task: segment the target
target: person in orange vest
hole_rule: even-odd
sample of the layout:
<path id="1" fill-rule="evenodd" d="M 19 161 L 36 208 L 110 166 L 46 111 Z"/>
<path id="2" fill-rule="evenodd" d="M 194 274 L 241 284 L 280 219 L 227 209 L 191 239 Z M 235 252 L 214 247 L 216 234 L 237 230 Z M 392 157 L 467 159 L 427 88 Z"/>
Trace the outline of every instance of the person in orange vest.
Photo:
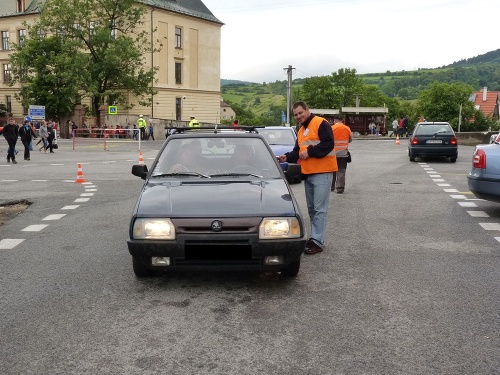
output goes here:
<path id="1" fill-rule="evenodd" d="M 335 191 L 339 194 L 343 194 L 345 187 L 345 177 L 348 161 L 349 152 L 348 147 L 349 143 L 352 142 L 352 134 L 350 128 L 344 124 L 343 124 L 341 115 L 336 114 L 333 118 L 334 123 L 332 127 L 335 143 L 334 149 L 337 160 L 338 171 L 334 172 L 331 187 L 331 191 Z"/>
<path id="2" fill-rule="evenodd" d="M 293 112 L 295 119 L 301 126 L 298 131 L 296 143 L 292 151 L 277 157 L 282 162 L 300 163 L 304 182 L 306 200 L 310 223 L 310 238 L 306 241 L 305 254 L 312 255 L 323 251 L 325 244 L 325 231 L 329 206 L 330 188 L 332 181 L 332 173 L 338 169 L 334 150 L 334 138 L 331 126 L 327 120 L 311 113 L 306 103 L 300 101 L 293 104 Z"/>

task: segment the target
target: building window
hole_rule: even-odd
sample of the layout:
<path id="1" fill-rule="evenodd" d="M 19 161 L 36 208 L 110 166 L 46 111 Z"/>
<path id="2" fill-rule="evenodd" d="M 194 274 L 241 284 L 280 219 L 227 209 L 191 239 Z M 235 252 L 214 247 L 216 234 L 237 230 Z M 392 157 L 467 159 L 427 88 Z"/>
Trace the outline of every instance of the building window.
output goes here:
<path id="1" fill-rule="evenodd" d="M 9 31 L 2 31 L 2 49 L 5 50 L 9 50 Z"/>
<path id="2" fill-rule="evenodd" d="M 46 33 L 43 29 L 39 29 L 37 32 L 37 36 L 38 40 L 44 39 L 46 35 Z"/>
<path id="3" fill-rule="evenodd" d="M 176 84 L 182 84 L 182 64 L 176 62 L 175 65 L 175 78 Z"/>
<path id="4" fill-rule="evenodd" d="M 78 23 L 74 23 L 72 27 L 72 31 L 74 39 L 77 40 L 81 37 L 81 25 Z"/>
<path id="5" fill-rule="evenodd" d="M 94 21 L 90 21 L 89 26 L 89 32 L 91 36 L 95 36 L 96 32 L 96 22 Z"/>
<path id="6" fill-rule="evenodd" d="M 18 31 L 18 41 L 20 45 L 24 45 L 26 39 L 26 35 L 27 35 L 26 29 L 21 29 L 19 30 Z"/>
<path id="7" fill-rule="evenodd" d="M 10 95 L 8 95 L 5 97 L 6 101 L 6 109 L 9 117 L 11 115 L 12 111 L 12 100 Z"/>
<path id="8" fill-rule="evenodd" d="M 25 10 L 25 0 L 17 0 L 17 12 L 24 12 Z"/>
<path id="9" fill-rule="evenodd" d="M 3 64 L 4 82 L 5 83 L 9 83 L 11 79 L 11 65 L 9 64 Z"/>
<path id="10" fill-rule="evenodd" d="M 175 27 L 175 48 L 182 48 L 182 29 L 179 27 Z"/>
<path id="11" fill-rule="evenodd" d="M 113 39 L 117 39 L 117 32 L 116 19 L 112 19 L 111 22 L 111 38 Z"/>
<path id="12" fill-rule="evenodd" d="M 179 98 L 176 98 L 175 108 L 176 110 L 176 120 L 180 121 L 181 119 L 182 121 L 182 99 L 178 97 Z"/>
<path id="13" fill-rule="evenodd" d="M 28 115 L 29 109 L 29 108 L 23 105 L 23 115 Z"/>

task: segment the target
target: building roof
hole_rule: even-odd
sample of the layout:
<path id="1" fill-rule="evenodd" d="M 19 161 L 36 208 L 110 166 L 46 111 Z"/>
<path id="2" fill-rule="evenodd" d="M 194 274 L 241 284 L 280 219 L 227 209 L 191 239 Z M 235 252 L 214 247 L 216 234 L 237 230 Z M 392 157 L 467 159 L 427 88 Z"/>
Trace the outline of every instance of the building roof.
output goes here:
<path id="1" fill-rule="evenodd" d="M 224 24 L 214 16 L 201 0 L 135 0 L 139 3 L 153 7 L 158 8 L 177 13 L 206 20 L 212 22 L 218 23 L 222 25 Z M 45 0 L 32 0 L 31 4 L 28 6 L 25 12 L 21 13 L 16 12 L 15 3 L 14 1 L 6 4 L 4 0 L 0 2 L 0 17 L 5 16 L 11 16 L 23 14 L 39 13 L 41 7 Z"/>
<path id="2" fill-rule="evenodd" d="M 499 91 L 488 91 L 485 87 L 483 90 L 475 92 L 471 95 L 470 99 L 474 104 L 476 108 L 480 110 L 486 116 L 493 117 L 496 113 L 498 103 L 499 99 Z"/>
<path id="3" fill-rule="evenodd" d="M 359 113 L 376 114 L 380 113 L 380 114 L 384 113 L 388 113 L 388 108 L 386 107 L 343 107 L 342 109 L 342 113 Z"/>

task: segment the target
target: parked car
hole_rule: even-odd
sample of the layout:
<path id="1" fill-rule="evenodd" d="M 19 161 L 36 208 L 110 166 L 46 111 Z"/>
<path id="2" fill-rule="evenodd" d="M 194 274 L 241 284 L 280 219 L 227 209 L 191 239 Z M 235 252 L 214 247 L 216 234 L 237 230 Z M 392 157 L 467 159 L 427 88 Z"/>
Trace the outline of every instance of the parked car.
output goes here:
<path id="1" fill-rule="evenodd" d="M 138 277 L 151 276 L 155 270 L 194 269 L 206 268 L 215 269 L 249 269 L 275 271 L 288 276 L 297 276 L 306 241 L 304 223 L 296 200 L 285 178 L 287 172 L 282 169 L 271 149 L 262 136 L 256 132 L 203 129 L 180 129 L 168 137 L 150 168 L 143 164 L 132 166 L 132 174 L 145 180 L 130 222 L 128 248 L 132 256 L 134 273 Z"/>
<path id="2" fill-rule="evenodd" d="M 295 130 L 292 127 L 276 126 L 270 127 L 262 127 L 256 128 L 256 131 L 264 136 L 264 138 L 270 146 L 276 156 L 283 155 L 284 153 L 292 151 L 295 145 L 297 137 Z M 291 162 L 289 166 L 290 171 L 287 176 L 288 183 L 301 183 L 301 169 L 299 164 L 292 165 Z"/>
<path id="3" fill-rule="evenodd" d="M 498 143 L 477 145 L 474 151 L 472 161 L 472 168 L 468 174 L 468 185 L 471 192 L 478 198 L 500 203 L 500 144 Z"/>
<path id="4" fill-rule="evenodd" d="M 491 135 L 490 140 L 489 144 L 490 143 L 500 143 L 500 133 L 496 134 Z"/>
<path id="5" fill-rule="evenodd" d="M 450 124 L 446 122 L 420 122 L 415 127 L 409 139 L 408 148 L 408 154 L 410 161 L 414 162 L 416 158 L 429 157 L 449 157 L 451 162 L 456 162 L 458 155 L 458 144 L 456 136 Z"/>

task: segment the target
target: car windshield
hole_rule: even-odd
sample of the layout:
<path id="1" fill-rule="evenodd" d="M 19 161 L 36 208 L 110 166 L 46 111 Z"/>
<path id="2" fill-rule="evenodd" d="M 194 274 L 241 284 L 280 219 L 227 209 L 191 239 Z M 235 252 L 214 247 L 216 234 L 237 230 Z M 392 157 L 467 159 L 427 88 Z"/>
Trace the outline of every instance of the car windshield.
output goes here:
<path id="1" fill-rule="evenodd" d="M 428 125 L 422 125 L 418 126 L 414 133 L 416 135 L 428 135 L 445 134 L 449 134 L 447 135 L 453 134 L 453 131 L 450 125 L 446 124 L 430 124 Z"/>
<path id="2" fill-rule="evenodd" d="M 270 153 L 262 138 L 252 137 L 245 138 L 225 137 L 190 138 L 184 137 L 169 140 L 157 162 L 153 168 L 152 177 L 198 178 L 232 178 L 242 176 L 249 176 L 271 178 L 281 178 L 280 170 L 274 159 L 274 155 Z"/>
<path id="3" fill-rule="evenodd" d="M 295 145 L 295 138 L 293 134 L 293 129 L 289 128 L 277 129 L 269 129 L 261 128 L 257 131 L 263 135 L 267 142 L 271 145 Z"/>

